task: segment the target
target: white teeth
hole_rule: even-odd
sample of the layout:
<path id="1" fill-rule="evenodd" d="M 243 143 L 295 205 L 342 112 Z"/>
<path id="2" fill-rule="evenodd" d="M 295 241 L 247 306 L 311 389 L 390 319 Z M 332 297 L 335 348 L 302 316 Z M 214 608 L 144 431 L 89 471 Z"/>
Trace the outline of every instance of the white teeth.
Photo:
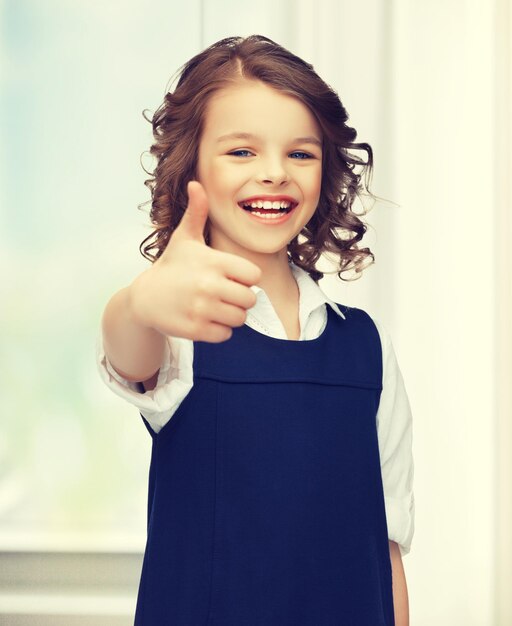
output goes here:
<path id="1" fill-rule="evenodd" d="M 275 202 L 258 200 L 259 201 L 253 201 L 249 204 L 250 203 L 244 203 L 244 206 L 251 206 L 252 209 L 257 208 L 272 209 L 277 210 L 287 208 L 292 204 L 288 201 L 273 201 Z"/>
<path id="2" fill-rule="evenodd" d="M 255 211 L 251 211 L 252 215 L 255 215 L 269 220 L 281 218 L 283 214 L 276 214 L 262 213 Z"/>

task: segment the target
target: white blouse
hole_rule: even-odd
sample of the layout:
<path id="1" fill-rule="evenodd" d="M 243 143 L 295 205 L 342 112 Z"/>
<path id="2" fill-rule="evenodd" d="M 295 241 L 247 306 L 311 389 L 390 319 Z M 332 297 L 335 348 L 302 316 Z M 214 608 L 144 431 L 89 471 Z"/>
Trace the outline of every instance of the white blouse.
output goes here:
<path id="1" fill-rule="evenodd" d="M 390 337 L 379 321 L 372 317 L 380 335 L 383 357 L 383 386 L 376 418 L 388 533 L 388 538 L 398 543 L 402 557 L 409 553 L 414 532 L 415 509 L 413 488 L 414 468 L 412 453 L 412 417 L 409 401 Z M 159 372 L 157 384 L 154 389 L 144 392 L 140 383 L 127 381 L 115 371 L 105 355 L 101 334 L 97 342 L 97 364 L 102 379 L 111 390 L 135 406 L 157 434 L 171 418 L 193 385 L 193 340 L 177 337 L 167 337 L 163 362 Z M 294 264 L 289 263 L 299 288 L 299 304 L 300 340 L 316 339 L 323 331 L 327 322 L 327 304 L 341 317 L 346 318 L 336 304 L 327 297 L 308 273 Z M 285 329 L 264 290 L 254 284 L 251 288 L 257 296 L 257 302 L 247 313 L 246 324 L 257 331 L 276 338 L 287 339 Z"/>

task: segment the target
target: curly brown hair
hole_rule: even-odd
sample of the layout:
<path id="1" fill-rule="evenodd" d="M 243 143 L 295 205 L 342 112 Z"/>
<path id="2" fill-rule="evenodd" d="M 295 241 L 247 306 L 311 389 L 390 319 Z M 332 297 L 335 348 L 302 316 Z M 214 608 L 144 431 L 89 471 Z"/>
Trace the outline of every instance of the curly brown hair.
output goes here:
<path id="1" fill-rule="evenodd" d="M 318 282 L 324 274 L 314 266 L 323 252 L 331 252 L 339 262 L 337 275 L 344 280 L 342 273 L 354 269 L 354 278 L 359 278 L 366 266 L 374 262 L 375 258 L 369 248 L 359 248 L 358 243 L 368 229 L 352 208 L 356 196 L 371 195 L 368 188 L 373 168 L 373 151 L 368 143 L 354 143 L 357 131 L 346 124 L 348 115 L 336 92 L 317 75 L 313 66 L 261 34 L 245 37 L 227 37 L 213 44 L 192 58 L 178 70 L 181 74 L 174 93 L 169 90 L 151 119 L 146 118 L 152 125 L 155 142 L 149 151 L 158 161 L 151 177 L 144 184 L 151 189 L 150 218 L 155 230 L 140 243 L 140 253 L 152 262 L 162 254 L 172 233 L 177 227 L 188 204 L 187 182 L 196 179 L 199 144 L 203 128 L 204 114 L 210 96 L 221 89 L 245 79 L 259 80 L 286 94 L 296 97 L 312 111 L 323 132 L 322 177 L 321 193 L 316 211 L 302 230 L 288 245 L 288 258 Z M 364 150 L 368 156 L 366 161 L 360 160 L 350 150 Z M 208 223 L 205 227 L 205 241 L 209 246 Z"/>

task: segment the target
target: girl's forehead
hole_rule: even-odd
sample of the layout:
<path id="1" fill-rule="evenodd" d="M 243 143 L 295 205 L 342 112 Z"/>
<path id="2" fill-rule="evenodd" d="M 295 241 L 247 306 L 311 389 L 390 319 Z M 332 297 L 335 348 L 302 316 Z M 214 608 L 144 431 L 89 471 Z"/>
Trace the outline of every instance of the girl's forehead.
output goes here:
<path id="1" fill-rule="evenodd" d="M 308 107 L 296 97 L 282 92 L 275 88 L 260 81 L 252 80 L 245 80 L 240 83 L 219 89 L 210 98 L 205 111 L 205 130 L 209 130 L 213 133 L 221 135 L 225 133 L 227 129 L 244 126 L 248 128 L 285 128 L 296 129 L 300 132 L 319 132 L 318 124 L 315 117 Z M 236 130 L 245 130 L 240 127 Z"/>
<path id="2" fill-rule="evenodd" d="M 256 99 L 258 103 L 265 102 L 269 103 L 279 101 L 290 104 L 295 99 L 291 96 L 282 92 L 276 88 L 259 80 L 251 80 L 245 79 L 236 83 L 221 88 L 214 92 L 210 97 L 209 102 L 211 106 L 224 107 L 235 106 L 241 102 L 251 103 Z"/>

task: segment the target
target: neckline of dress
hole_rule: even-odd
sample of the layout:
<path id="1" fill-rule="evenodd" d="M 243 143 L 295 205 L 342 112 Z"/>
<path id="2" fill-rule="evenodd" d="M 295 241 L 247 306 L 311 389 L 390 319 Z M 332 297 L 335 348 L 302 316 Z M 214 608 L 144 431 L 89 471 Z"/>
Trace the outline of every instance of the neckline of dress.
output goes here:
<path id="1" fill-rule="evenodd" d="M 285 343 L 289 345 L 298 344 L 313 344 L 322 340 L 327 333 L 332 316 L 336 314 L 331 309 L 326 302 L 325 306 L 327 311 L 327 320 L 324 328 L 318 337 L 311 339 L 286 339 L 275 337 L 259 331 L 250 326 L 246 322 L 243 326 L 249 333 L 253 333 L 261 337 L 268 342 L 281 343 L 279 344 Z"/>

